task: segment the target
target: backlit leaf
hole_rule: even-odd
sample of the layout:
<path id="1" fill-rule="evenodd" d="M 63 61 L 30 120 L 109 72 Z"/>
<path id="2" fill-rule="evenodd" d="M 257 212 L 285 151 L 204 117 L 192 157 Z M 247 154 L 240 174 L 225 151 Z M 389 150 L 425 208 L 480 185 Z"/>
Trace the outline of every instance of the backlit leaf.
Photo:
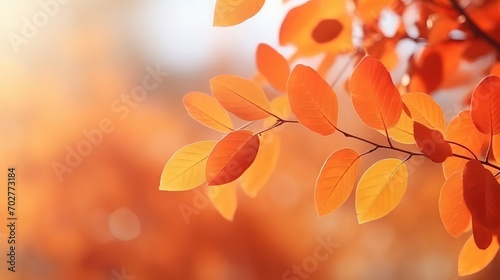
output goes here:
<path id="1" fill-rule="evenodd" d="M 262 134 L 260 147 L 254 162 L 241 176 L 239 179 L 240 184 L 244 192 L 251 197 L 255 197 L 263 186 L 265 185 L 273 173 L 279 158 L 281 147 L 281 142 L 279 136 L 271 130 Z"/>
<path id="2" fill-rule="evenodd" d="M 462 180 L 463 170 L 454 173 L 448 178 L 442 187 L 439 199 L 439 211 L 441 219 L 446 229 L 450 235 L 456 238 L 462 234 L 468 227 L 471 221 L 471 216 L 463 197 L 463 182 Z"/>
<path id="3" fill-rule="evenodd" d="M 166 191 L 183 191 L 195 188 L 205 182 L 205 172 L 207 160 L 210 153 L 216 142 L 214 141 L 201 141 L 185 146 L 176 152 L 170 159 L 165 166 L 161 176 L 159 189 Z"/>
<path id="4" fill-rule="evenodd" d="M 371 166 L 362 176 L 358 184 L 356 192 L 356 210 L 358 217 L 358 221 L 360 224 L 380 218 L 391 212 L 400 202 L 406 190 L 408 179 L 408 170 L 405 164 L 400 159 L 384 159 Z"/>
<path id="5" fill-rule="evenodd" d="M 464 188 L 463 194 L 467 206 L 471 213 L 472 217 L 484 226 L 492 230 L 494 230 L 500 227 L 500 185 L 490 171 L 486 169 L 478 160 L 470 160 L 465 166 L 463 178 Z"/>
<path id="6" fill-rule="evenodd" d="M 230 118 L 228 114 L 220 104 L 212 97 L 202 93 L 198 92 L 190 92 L 184 96 L 183 101 L 184 105 L 188 112 L 191 117 L 206 126 L 213 129 L 223 132 L 229 132 L 233 130 L 233 126 Z"/>
<path id="7" fill-rule="evenodd" d="M 445 138 L 446 140 L 461 144 L 466 147 L 468 147 L 477 157 L 480 153 L 483 142 L 483 135 L 477 130 L 472 121 L 469 110 L 466 110 L 459 113 L 449 124 L 445 134 Z M 448 178 L 455 172 L 464 169 L 467 160 L 462 159 L 455 157 L 449 157 L 443 164 L 443 171 L 446 178 Z M 473 157 L 469 151 L 455 144 L 451 144 L 452 150 L 456 154 L 469 157 Z"/>
<path id="8" fill-rule="evenodd" d="M 400 143 L 407 144 L 415 144 L 415 141 L 413 129 L 413 125 L 414 121 L 409 117 L 407 113 L 403 110 L 400 118 L 397 124 L 393 127 L 388 130 L 389 137 L 394 140 Z M 377 130 L 384 135 L 387 133 L 383 130 Z"/>
<path id="9" fill-rule="evenodd" d="M 441 133 L 437 130 L 430 129 L 422 124 L 414 121 L 414 134 L 417 146 L 426 156 L 434 162 L 438 163 L 442 163 L 449 157 L 453 156 L 452 150 L 450 144 L 446 141 Z"/>
<path id="10" fill-rule="evenodd" d="M 402 100 L 410 112 L 410 116 L 415 122 L 419 122 L 427 127 L 438 131 L 444 134 L 446 127 L 446 122 L 444 114 L 440 106 L 428 94 L 420 93 L 407 93 L 402 96 Z"/>
<path id="11" fill-rule="evenodd" d="M 499 246 L 497 240 L 493 240 L 492 244 L 485 250 L 480 250 L 475 243 L 472 235 L 466 242 L 463 247 L 460 253 L 458 263 L 458 275 L 463 276 L 470 275 L 478 272 L 485 268 L 494 258 L 499 250 Z"/>
<path id="12" fill-rule="evenodd" d="M 471 115 L 474 124 L 480 132 L 489 135 L 495 135 L 500 133 L 500 78 L 496 76 L 487 76 L 478 84 L 473 93 L 471 101 Z"/>
<path id="13" fill-rule="evenodd" d="M 293 70 L 288 82 L 287 91 L 290 103 L 291 109 L 297 118 L 299 122 L 314 132 L 324 135 L 328 135 L 333 133 L 337 124 L 338 116 L 338 101 L 335 93 L 328 83 L 317 73 L 310 67 L 299 64 Z"/>
<path id="14" fill-rule="evenodd" d="M 356 174 L 359 167 L 359 154 L 355 151 L 351 149 L 343 149 L 333 153 L 326 161 L 323 166 L 317 179 L 315 189 L 315 194 L 316 208 L 319 215 L 322 216 L 326 215 L 334 211 L 344 203 L 349 198 L 355 183 Z"/>
<path id="15" fill-rule="evenodd" d="M 250 121 L 263 119 L 270 116 L 271 107 L 268 99 L 260 87 L 253 82 L 240 77 L 229 75 L 219 75 L 210 80 L 211 89 L 214 96 L 225 109 L 242 119 Z"/>
<path id="16" fill-rule="evenodd" d="M 400 118 L 403 106 L 402 100 L 399 92 L 393 83 L 390 74 L 380 62 L 366 55 L 356 67 L 349 81 L 349 89 L 351 93 L 352 100 L 355 110 L 363 122 L 370 127 L 379 130 L 384 130 L 389 129 L 395 126 Z"/>
<path id="17" fill-rule="evenodd" d="M 227 220 L 232 221 L 237 207 L 237 184 L 234 182 L 226 184 L 217 186 L 209 186 L 207 189 L 207 193 L 210 201 L 217 211 Z"/>
<path id="18" fill-rule="evenodd" d="M 288 78 L 290 74 L 290 69 L 288 63 L 284 57 L 276 51 L 270 46 L 266 44 L 259 44 L 257 51 L 256 60 L 257 68 L 259 71 L 268 81 L 273 87 L 282 92 L 286 92 L 286 86 Z"/>
<path id="19" fill-rule="evenodd" d="M 260 11 L 266 0 L 217 0 L 215 9 L 213 25 L 222 27 L 231 26 L 239 24 L 252 17 Z"/>
<path id="20" fill-rule="evenodd" d="M 243 173 L 254 161 L 259 149 L 260 141 L 258 135 L 254 135 L 251 131 L 243 130 L 229 133 L 215 145 L 207 160 L 206 169 L 206 180 L 209 186 L 226 184 L 235 180 L 240 177 Z"/>

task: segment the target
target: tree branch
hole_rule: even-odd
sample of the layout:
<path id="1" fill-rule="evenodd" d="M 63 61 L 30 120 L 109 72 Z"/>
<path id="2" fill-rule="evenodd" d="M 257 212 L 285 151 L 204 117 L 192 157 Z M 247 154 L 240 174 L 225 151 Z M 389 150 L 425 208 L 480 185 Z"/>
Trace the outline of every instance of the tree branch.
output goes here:
<path id="1" fill-rule="evenodd" d="M 461 7 L 457 0 L 450 0 L 450 2 L 455 10 L 464 17 L 472 32 L 483 39 L 498 51 L 500 51 L 500 43 L 495 40 L 491 37 L 485 32 L 476 24 L 465 10 L 465 9 Z"/>

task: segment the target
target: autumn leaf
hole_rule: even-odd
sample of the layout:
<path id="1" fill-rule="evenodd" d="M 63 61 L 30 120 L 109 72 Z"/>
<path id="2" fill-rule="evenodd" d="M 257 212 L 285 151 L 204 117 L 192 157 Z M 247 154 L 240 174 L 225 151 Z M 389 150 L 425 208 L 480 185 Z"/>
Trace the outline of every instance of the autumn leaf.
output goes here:
<path id="1" fill-rule="evenodd" d="M 495 135 L 500 133 L 500 78 L 496 76 L 487 76 L 477 85 L 472 95 L 471 104 L 471 116 L 474 124 L 479 131 L 488 135 Z"/>
<path id="2" fill-rule="evenodd" d="M 209 186 L 207 189 L 207 195 L 211 203 L 220 214 L 224 218 L 229 221 L 232 221 L 237 207 L 237 184 L 234 182 L 226 184 L 217 186 Z"/>
<path id="3" fill-rule="evenodd" d="M 490 74 L 493 75 L 500 76 L 500 62 L 496 62 L 498 63 L 494 64 L 490 70 Z"/>
<path id="4" fill-rule="evenodd" d="M 463 177 L 464 188 L 463 193 L 466 204 L 471 213 L 472 217 L 485 227 L 492 230 L 495 230 L 500 227 L 500 185 L 491 172 L 484 167 L 480 161 L 476 160 L 470 160 L 465 166 Z"/>
<path id="5" fill-rule="evenodd" d="M 247 170 L 254 161 L 259 149 L 260 141 L 258 135 L 254 135 L 251 131 L 242 130 L 229 133 L 215 145 L 207 160 L 206 169 L 206 180 L 209 186 L 226 184 L 235 180 L 241 176 L 245 170 Z"/>
<path id="6" fill-rule="evenodd" d="M 293 69 L 288 82 L 287 91 L 292 111 L 297 118 L 299 122 L 312 131 L 324 135 L 328 135 L 333 133 L 336 129 L 338 117 L 338 101 L 335 93 L 328 83 L 317 73 L 310 67 L 299 64 Z"/>
<path id="7" fill-rule="evenodd" d="M 459 113 L 449 124 L 445 134 L 445 138 L 446 140 L 460 144 L 466 147 L 477 156 L 480 154 L 483 143 L 483 135 L 476 128 L 473 124 L 469 109 Z M 455 157 L 449 157 L 443 164 L 443 171 L 446 178 L 448 178 L 456 171 L 464 169 L 467 160 Z M 453 144 L 451 145 L 453 153 L 463 156 L 474 157 L 468 150 L 458 145 Z"/>
<path id="8" fill-rule="evenodd" d="M 217 0 L 215 8 L 214 18 L 213 25 L 222 27 L 233 26 L 241 23 L 252 17 L 260 11 L 266 0 Z"/>
<path id="9" fill-rule="evenodd" d="M 272 115 L 271 113 L 271 107 L 268 99 L 260 87 L 253 82 L 240 77 L 229 75 L 219 75 L 210 80 L 211 89 L 214 96 L 224 108 L 238 117 L 244 120 L 251 121 L 263 119 Z"/>
<path id="10" fill-rule="evenodd" d="M 255 197 L 263 186 L 265 185 L 273 173 L 279 158 L 281 147 L 281 141 L 278 135 L 272 131 L 268 131 L 263 133 L 258 153 L 252 165 L 243 173 L 239 179 L 240 184 L 244 192 L 251 197 Z"/>
<path id="11" fill-rule="evenodd" d="M 301 56 L 309 56 L 325 52 L 336 54 L 348 52 L 353 49 L 352 42 L 352 18 L 347 12 L 345 0 L 339 0 L 335 1 L 327 0 L 311 0 L 290 10 L 283 21 L 280 30 L 279 41 L 282 46 L 293 44 L 297 49 L 297 54 Z"/>
<path id="12" fill-rule="evenodd" d="M 188 112 L 191 117 L 206 126 L 213 129 L 223 132 L 229 132 L 233 130 L 233 126 L 230 118 L 228 114 L 220 104 L 212 97 L 202 93 L 198 92 L 190 92 L 184 96 L 183 101 L 184 105 Z"/>
<path id="13" fill-rule="evenodd" d="M 491 244 L 492 243 L 493 237 L 489 230 L 485 227 L 478 221 L 474 218 L 472 218 L 472 229 L 475 243 L 479 249 L 484 250 L 488 248 Z"/>
<path id="14" fill-rule="evenodd" d="M 286 92 L 286 87 L 289 75 L 290 75 L 290 69 L 288 63 L 285 58 L 270 46 L 266 44 L 259 44 L 257 51 L 256 60 L 257 68 L 262 75 L 264 76 L 273 87 L 282 92 Z"/>
<path id="15" fill-rule="evenodd" d="M 354 182 L 359 165 L 359 154 L 355 151 L 351 149 L 343 149 L 333 153 L 325 162 L 316 181 L 315 192 L 316 210 L 321 217 L 334 211 L 344 203 L 349 198 L 355 183 Z"/>
<path id="16" fill-rule="evenodd" d="M 446 181 L 442 187 L 439 198 L 439 211 L 441 219 L 446 229 L 450 235 L 456 238 L 462 234 L 468 227 L 471 221 L 471 215 L 465 203 L 463 196 L 463 182 L 462 180 L 463 170 L 453 173 Z"/>
<path id="17" fill-rule="evenodd" d="M 407 144 L 415 144 L 415 140 L 414 136 L 413 125 L 414 122 L 407 114 L 404 109 L 398 122 L 394 127 L 390 128 L 387 132 L 390 138 L 400 143 Z M 383 130 L 378 130 L 381 134 L 385 135 L 387 133 Z"/>
<path id="18" fill-rule="evenodd" d="M 427 127 L 417 122 L 414 122 L 414 134 L 417 146 L 428 158 L 434 162 L 438 163 L 442 163 L 449 157 L 453 156 L 452 150 L 450 144 L 446 141 L 441 133 L 437 130 L 430 129 Z"/>
<path id="19" fill-rule="evenodd" d="M 380 62 L 366 55 L 356 67 L 349 81 L 349 89 L 351 93 L 352 100 L 355 110 L 363 122 L 370 127 L 379 130 L 386 130 L 395 126 L 400 118 L 403 106 L 402 100 L 399 92 L 393 83 L 390 74 Z"/>
<path id="20" fill-rule="evenodd" d="M 370 167 L 362 176 L 358 184 L 356 192 L 356 211 L 358 215 L 358 220 L 360 224 L 380 218 L 391 212 L 400 202 L 406 190 L 408 179 L 408 170 L 405 164 L 401 160 L 389 158 L 381 160 Z"/>
<path id="21" fill-rule="evenodd" d="M 478 272 L 485 268 L 494 258 L 499 250 L 499 246 L 497 240 L 493 240 L 492 244 L 485 250 L 480 250 L 476 245 L 472 235 L 466 242 L 463 247 L 460 253 L 458 263 L 458 276 L 465 276 L 473 274 Z"/>
<path id="22" fill-rule="evenodd" d="M 216 142 L 214 141 L 201 141 L 185 146 L 176 152 L 170 159 L 165 166 L 161 176 L 159 189 L 166 191 L 186 191 L 197 187 L 205 182 L 205 172 L 207 160 L 210 153 Z"/>
<path id="23" fill-rule="evenodd" d="M 402 95 L 402 100 L 408 109 L 410 113 L 410 117 L 416 122 L 420 123 L 431 129 L 437 130 L 442 133 L 444 133 L 446 129 L 446 122 L 444 114 L 440 106 L 428 94 L 420 93 L 409 93 Z"/>

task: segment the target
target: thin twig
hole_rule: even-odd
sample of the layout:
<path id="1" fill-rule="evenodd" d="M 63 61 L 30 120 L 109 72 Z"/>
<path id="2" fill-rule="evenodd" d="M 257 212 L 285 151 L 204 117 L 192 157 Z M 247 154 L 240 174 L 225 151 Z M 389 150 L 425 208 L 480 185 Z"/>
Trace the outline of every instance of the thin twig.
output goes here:
<path id="1" fill-rule="evenodd" d="M 467 147 L 466 146 L 456 142 L 450 141 L 446 141 L 450 144 L 453 144 L 461 147 L 465 149 L 476 159 L 478 159 L 476 155 Z"/>

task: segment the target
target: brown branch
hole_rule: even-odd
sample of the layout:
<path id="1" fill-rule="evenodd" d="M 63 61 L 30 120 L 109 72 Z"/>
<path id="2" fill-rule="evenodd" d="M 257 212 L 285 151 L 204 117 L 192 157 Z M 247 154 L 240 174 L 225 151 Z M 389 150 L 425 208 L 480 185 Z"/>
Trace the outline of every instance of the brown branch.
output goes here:
<path id="1" fill-rule="evenodd" d="M 498 51 L 500 51 L 500 43 L 495 40 L 491 37 L 485 32 L 476 24 L 465 10 L 465 9 L 461 7 L 457 0 L 450 0 L 450 2 L 455 10 L 464 17 L 472 32 L 483 39 Z"/>

